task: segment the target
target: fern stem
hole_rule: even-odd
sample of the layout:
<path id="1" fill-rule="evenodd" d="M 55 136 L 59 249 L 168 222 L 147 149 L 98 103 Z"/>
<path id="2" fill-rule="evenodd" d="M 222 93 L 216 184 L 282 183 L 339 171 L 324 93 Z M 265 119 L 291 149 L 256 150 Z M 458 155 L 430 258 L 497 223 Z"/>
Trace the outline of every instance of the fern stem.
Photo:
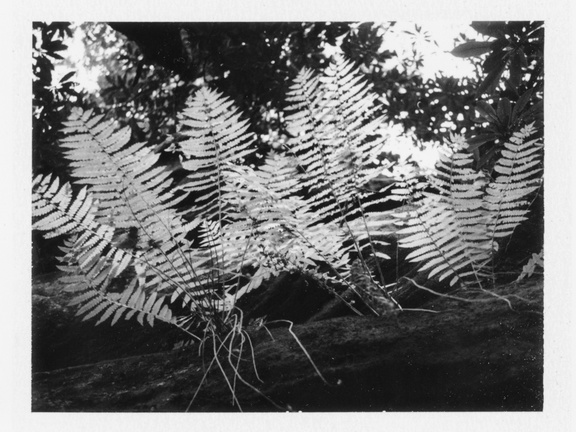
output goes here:
<path id="1" fill-rule="evenodd" d="M 320 378 L 325 384 L 330 385 L 324 377 L 314 362 L 302 343 L 292 329 L 294 324 L 292 321 L 286 320 L 280 319 L 282 320 L 275 320 L 267 323 L 270 324 L 280 322 L 286 323 L 289 325 L 288 330 L 307 358 L 315 370 L 317 374 Z"/>
<path id="2" fill-rule="evenodd" d="M 488 303 L 494 301 L 493 299 L 470 299 L 466 298 L 438 292 L 419 284 L 412 279 L 407 277 L 402 278 L 411 282 L 415 286 L 420 289 L 424 290 L 433 294 L 437 296 L 451 299 L 469 303 Z M 480 291 L 485 293 L 496 298 L 505 302 L 512 311 L 514 311 L 510 301 L 505 297 L 484 289 L 480 287 Z"/>
<path id="3" fill-rule="evenodd" d="M 185 264 L 189 266 L 188 270 L 196 277 L 197 277 L 194 266 L 187 258 L 179 243 L 175 239 L 171 228 L 167 227 L 163 220 L 159 217 L 158 213 L 153 211 L 152 213 L 163 227 L 169 235 L 180 256 Z M 130 203 L 129 197 L 126 194 L 127 185 L 123 184 L 122 193 L 124 196 L 125 202 L 133 217 L 140 227 L 143 233 L 148 236 L 150 240 L 154 240 L 145 228 Z M 174 280 L 165 275 L 159 271 L 157 271 L 157 275 L 170 284 L 173 284 L 176 288 L 180 288 L 183 292 L 187 294 L 192 301 L 193 297 L 188 291 L 186 286 L 181 285 L 177 282 L 174 284 Z M 171 267 L 174 272 L 180 276 L 178 269 L 175 266 L 173 262 L 160 247 L 155 247 L 164 257 Z M 155 266 L 150 265 L 149 260 L 143 260 L 152 270 L 156 270 Z M 142 196 L 140 198 L 147 206 L 149 208 L 154 209 Z M 124 176 L 122 179 L 124 183 Z"/>
<path id="4" fill-rule="evenodd" d="M 243 251 L 239 266 L 239 274 L 237 278 L 237 283 L 232 304 L 230 311 L 227 316 L 227 320 L 228 319 L 237 301 L 237 295 L 240 289 L 240 282 L 242 274 L 241 273 L 244 261 L 250 244 L 253 238 L 254 229 L 255 227 L 255 223 L 253 219 L 252 220 L 250 231 L 246 245 Z"/>
<path id="5" fill-rule="evenodd" d="M 381 285 L 380 287 L 383 291 L 387 298 L 391 299 L 391 295 L 389 293 L 387 289 L 385 280 L 376 252 L 373 242 L 372 237 L 370 234 L 365 215 L 362 203 L 360 198 L 358 195 L 357 199 L 359 208 L 361 212 L 362 219 L 370 246 L 380 280 Z M 363 265 L 366 269 L 368 274 L 373 282 L 375 282 L 372 277 L 372 273 L 368 267 L 363 256 L 360 255 Z"/>
<path id="6" fill-rule="evenodd" d="M 356 290 L 356 288 L 346 280 L 335 267 L 331 264 L 329 259 L 308 240 L 303 234 L 298 231 L 293 230 L 285 228 L 297 235 L 323 259 L 325 263 L 329 266 L 332 271 L 346 287 L 354 292 L 358 298 L 362 300 L 363 303 L 377 315 L 377 314 L 362 298 Z M 333 293 L 345 303 L 347 307 L 360 316 L 364 315 L 359 311 L 336 292 L 332 290 Z"/>

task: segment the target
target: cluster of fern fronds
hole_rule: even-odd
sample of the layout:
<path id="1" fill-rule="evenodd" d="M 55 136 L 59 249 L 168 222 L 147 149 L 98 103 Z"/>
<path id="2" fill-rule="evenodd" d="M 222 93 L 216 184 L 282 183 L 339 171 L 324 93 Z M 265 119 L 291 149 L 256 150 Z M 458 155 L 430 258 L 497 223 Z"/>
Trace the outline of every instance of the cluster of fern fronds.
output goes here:
<path id="1" fill-rule="evenodd" d="M 67 123 L 61 143 L 80 189 L 77 193 L 51 176 L 37 176 L 33 186 L 34 228 L 46 232 L 46 236 L 68 235 L 61 267 L 68 275 L 69 290 L 78 293 L 79 314 L 115 322 L 122 317 L 176 322 L 167 305 L 177 300 L 191 310 L 182 327 L 230 316 L 239 298 L 279 272 L 296 270 L 314 275 L 329 287 L 356 289 L 350 264 L 359 258 L 365 273 L 389 296 L 379 263 L 388 258 L 385 239 L 392 215 L 377 210 L 383 199 L 364 186 L 389 167 L 378 162 L 384 141 L 374 96 L 352 64 L 339 58 L 320 77 L 305 69 L 297 76 L 288 94 L 287 127 L 292 137 L 283 153 L 271 152 L 258 169 L 243 162 L 254 150 L 251 135 L 230 100 L 214 90 L 199 89 L 181 115 L 182 133 L 187 136 L 178 149 L 182 167 L 188 172 L 186 178 L 175 186 L 168 170 L 158 163 L 159 156 L 142 143 L 131 144 L 128 128 L 116 130 L 114 123 L 88 111 L 75 110 Z M 397 232 L 400 246 L 413 249 L 407 260 L 424 263 L 420 269 L 451 284 L 479 282 L 490 277 L 500 240 L 510 235 L 527 214 L 528 198 L 541 182 L 540 144 L 529 137 L 535 132 L 530 125 L 515 134 L 502 151 L 493 173 L 478 172 L 463 137 L 452 137 L 430 180 L 435 193 L 429 193 L 408 211 L 394 215 L 404 227 Z M 395 189 L 393 198 L 411 202 L 410 178 Z M 195 206 L 183 210 L 178 203 L 193 196 Z M 366 263 L 368 257 L 378 258 L 370 269 Z M 119 277 L 125 286 L 117 292 Z"/>
<path id="2" fill-rule="evenodd" d="M 73 302 L 84 319 L 97 318 L 97 323 L 135 318 L 141 323 L 170 322 L 201 342 L 213 338 L 216 363 L 221 348 L 234 371 L 237 362 L 235 346 L 246 341 L 238 299 L 280 272 L 295 271 L 310 274 L 337 295 L 348 289 L 363 297 L 353 271 L 360 272 L 380 298 L 393 303 L 381 266 L 386 259 L 391 222 L 400 221 L 400 246 L 413 249 L 407 259 L 423 263 L 421 270 L 452 284 L 478 282 L 491 277 L 490 269 L 501 239 L 510 235 L 527 214 L 528 199 L 541 182 L 540 144 L 529 137 L 534 133 L 530 125 L 512 136 L 491 174 L 474 171 L 472 156 L 462 138 L 452 137 L 449 151 L 441 157 L 431 181 L 436 192 L 416 201 L 408 211 L 394 215 L 378 210 L 386 199 L 365 185 L 391 167 L 379 160 L 385 140 L 375 95 L 350 62 L 338 58 L 319 76 L 306 68 L 297 75 L 287 97 L 287 129 L 292 137 L 281 152 L 271 151 L 258 168 L 244 162 L 255 150 L 252 136 L 230 100 L 218 92 L 204 87 L 197 91 L 180 116 L 181 133 L 187 137 L 176 150 L 186 178 L 175 184 L 170 171 L 159 163 L 159 155 L 142 143 L 131 143 L 129 128 L 117 129 L 114 122 L 92 112 L 76 109 L 67 122 L 61 142 L 75 179 L 74 185 L 61 184 L 55 176 L 37 176 L 33 183 L 33 228 L 43 231 L 47 237 L 66 235 L 60 267 L 66 274 L 67 290 L 76 294 Z M 392 198 L 411 202 L 413 181 L 404 178 Z M 175 315 L 171 306 L 175 301 L 186 312 Z M 191 208 L 182 206 L 183 200 L 195 202 Z"/>
<path id="3" fill-rule="evenodd" d="M 494 279 L 494 268 L 502 240 L 511 236 L 518 225 L 526 219 L 534 192 L 541 187 L 542 181 L 541 143 L 531 137 L 535 132 L 533 125 L 529 125 L 514 134 L 504 147 L 492 173 L 474 170 L 475 163 L 472 153 L 467 150 L 467 142 L 461 137 L 453 136 L 437 163 L 435 172 L 431 179 L 431 186 L 436 189 L 436 193 L 424 193 L 425 197 L 417 208 L 397 215 L 403 228 L 398 231 L 399 246 L 414 249 L 406 258 L 411 261 L 424 263 L 418 270 L 428 273 L 428 278 L 437 277 L 439 281 L 448 280 L 450 285 L 481 286 L 484 281 Z M 405 194 L 401 187 L 398 194 Z"/>

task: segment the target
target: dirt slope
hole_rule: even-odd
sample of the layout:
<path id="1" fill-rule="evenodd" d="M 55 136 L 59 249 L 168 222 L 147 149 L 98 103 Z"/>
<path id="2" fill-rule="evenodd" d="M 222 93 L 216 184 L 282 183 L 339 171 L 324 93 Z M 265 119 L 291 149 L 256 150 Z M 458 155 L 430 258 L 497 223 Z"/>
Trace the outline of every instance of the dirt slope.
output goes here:
<path id="1" fill-rule="evenodd" d="M 510 285 L 497 290 L 502 295 L 522 296 L 524 301 L 512 296 L 513 312 L 504 301 L 496 299 L 473 303 L 440 298 L 425 306 L 440 313 L 406 311 L 397 317 L 344 317 L 295 326 L 294 331 L 328 382 L 324 384 L 284 324 L 271 330 L 274 340 L 263 328 L 250 330 L 260 382 L 255 377 L 250 361 L 243 362 L 240 369 L 243 377 L 276 403 L 276 406 L 238 380 L 235 395 L 244 411 L 323 411 L 502 410 L 541 410 L 543 405 L 543 342 L 542 281 L 534 280 L 520 286 Z M 203 361 L 197 354 L 197 346 L 35 373 L 33 373 L 33 411 L 185 411 L 203 375 Z M 199 392 L 191 411 L 236 411 L 230 392 L 220 372 L 210 374 Z"/>

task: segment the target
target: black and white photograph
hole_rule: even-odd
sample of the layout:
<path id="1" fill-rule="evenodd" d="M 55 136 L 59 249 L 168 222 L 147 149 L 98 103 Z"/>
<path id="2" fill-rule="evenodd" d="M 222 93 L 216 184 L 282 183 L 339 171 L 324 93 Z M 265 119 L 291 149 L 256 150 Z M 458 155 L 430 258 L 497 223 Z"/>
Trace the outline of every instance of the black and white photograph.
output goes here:
<path id="1" fill-rule="evenodd" d="M 332 430 L 322 419 L 342 417 L 350 430 L 385 427 L 395 415 L 394 430 L 447 430 L 450 417 L 469 430 L 539 430 L 553 418 L 556 431 L 571 430 L 568 411 L 558 408 L 574 395 L 559 371 L 573 360 L 569 339 L 571 282 L 561 274 L 550 275 L 566 258 L 555 242 L 570 243 L 571 202 L 556 216 L 571 195 L 566 180 L 557 181 L 559 167 L 570 170 L 570 151 L 557 166 L 553 157 L 571 145 L 557 138 L 558 127 L 548 97 L 558 100 L 553 60 L 549 60 L 550 37 L 558 39 L 557 20 L 546 13 L 462 14 L 439 12 L 439 16 L 353 13 L 353 2 L 335 2 L 349 5 L 350 13 L 287 16 L 259 13 L 198 15 L 191 8 L 166 18 L 152 14 L 32 14 L 28 22 L 26 83 L 27 141 L 17 145 L 29 148 L 17 187 L 27 192 L 20 221 L 24 234 L 24 299 L 13 313 L 28 327 L 17 340 L 30 347 L 24 361 L 29 375 L 19 380 L 27 399 L 28 425 L 42 418 L 69 423 L 70 415 L 89 414 L 74 430 L 88 430 L 91 417 L 118 430 L 130 430 L 104 417 L 113 414 L 157 423 L 178 416 L 179 427 L 218 425 L 205 419 L 234 419 L 226 429 L 254 419 L 252 430 L 274 430 L 274 419 L 281 414 L 283 430 L 296 430 L 311 415 L 318 419 L 314 430 Z M 498 427 L 474 420 L 485 414 L 504 416 Z M 439 422 L 410 422 L 425 413 Z M 254 12 L 267 2 L 248 1 Z M 564 104 L 573 103 L 566 89 Z"/>

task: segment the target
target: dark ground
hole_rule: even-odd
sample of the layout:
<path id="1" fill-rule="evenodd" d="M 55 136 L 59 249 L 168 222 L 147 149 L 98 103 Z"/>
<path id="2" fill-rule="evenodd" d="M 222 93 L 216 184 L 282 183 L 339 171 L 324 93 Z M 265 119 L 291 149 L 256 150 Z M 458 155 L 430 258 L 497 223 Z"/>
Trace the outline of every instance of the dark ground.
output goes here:
<path id="1" fill-rule="evenodd" d="M 235 393 L 243 411 L 463 411 L 540 411 L 543 407 L 543 343 L 542 280 L 532 279 L 518 286 L 512 284 L 498 288 L 498 294 L 510 296 L 515 311 L 510 310 L 504 301 L 496 299 L 474 303 L 438 298 L 423 306 L 441 313 L 406 311 L 395 317 L 365 317 L 347 316 L 293 326 L 294 331 L 328 382 L 323 383 L 285 325 L 271 329 L 274 341 L 264 328 L 250 330 L 260 382 L 255 376 L 248 355 L 240 368 L 241 376 L 275 402 L 276 406 L 252 389 L 237 380 Z M 198 356 L 198 346 L 171 349 L 179 339 L 178 333 L 166 328 L 142 328 L 135 322 L 126 322 L 112 328 L 105 324 L 95 328 L 92 322 L 81 323 L 64 304 L 67 297 L 60 292 L 57 280 L 48 278 L 34 285 L 32 411 L 102 412 L 185 411 L 203 376 L 203 359 Z M 190 410 L 206 412 L 237 411 L 238 407 L 232 405 L 232 396 L 220 372 L 215 369 L 201 388 Z M 211 359 L 206 355 L 204 365 Z"/>

